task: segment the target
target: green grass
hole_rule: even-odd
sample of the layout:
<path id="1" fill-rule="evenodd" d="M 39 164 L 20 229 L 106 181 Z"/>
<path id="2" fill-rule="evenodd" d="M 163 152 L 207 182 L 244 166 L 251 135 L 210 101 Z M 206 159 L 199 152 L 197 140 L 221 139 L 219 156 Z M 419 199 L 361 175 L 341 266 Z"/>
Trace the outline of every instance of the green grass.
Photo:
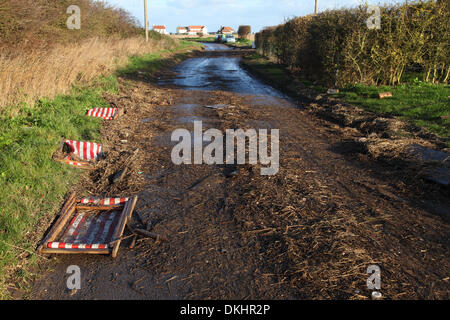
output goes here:
<path id="1" fill-rule="evenodd" d="M 228 45 L 238 47 L 251 47 L 253 43 L 254 42 L 248 39 L 237 38 L 236 36 L 236 43 L 230 43 L 226 45 Z M 211 43 L 215 42 L 215 37 L 200 37 L 196 38 L 185 38 L 186 41 L 198 42 L 202 42 Z"/>
<path id="2" fill-rule="evenodd" d="M 236 38 L 236 43 L 230 43 L 226 45 L 228 45 L 236 47 L 249 47 L 251 48 L 253 44 L 253 41 L 248 39 Z"/>
<path id="3" fill-rule="evenodd" d="M 183 39 L 186 41 L 199 42 L 215 42 L 215 37 L 198 37 L 196 38 L 187 38 Z"/>
<path id="4" fill-rule="evenodd" d="M 194 49 L 204 47 L 201 43 L 193 41 L 184 40 L 180 40 L 178 46 L 173 49 L 163 50 L 157 53 L 152 54 L 148 54 L 140 56 L 134 56 L 130 57 L 129 64 L 125 67 L 117 70 L 116 74 L 119 76 L 123 76 L 127 75 L 132 74 L 139 70 L 144 70 L 148 72 L 153 72 L 163 67 L 168 61 L 162 57 L 165 55 L 172 54 L 170 59 L 173 59 L 173 54 L 179 51 L 180 55 L 178 56 L 183 56 L 183 53 L 187 53 Z"/>
<path id="5" fill-rule="evenodd" d="M 5 294 L 1 289 L 7 278 L 12 276 L 8 269 L 20 262 L 22 255 L 35 250 L 33 240 L 26 235 L 33 233 L 43 215 L 50 215 L 54 216 L 64 195 L 77 180 L 79 174 L 74 168 L 52 161 L 52 154 L 56 149 L 62 137 L 78 140 L 93 141 L 98 141 L 100 124 L 100 120 L 84 116 L 85 112 L 92 107 L 108 106 L 100 94 L 106 91 L 117 92 L 118 88 L 117 77 L 101 78 L 95 87 L 86 88 L 75 88 L 72 95 L 58 96 L 52 100 L 42 99 L 32 109 L 25 106 L 21 109 L 20 114 L 14 118 L 0 117 L 0 187 L 2 191 L 0 195 L 0 297 Z M 19 278 L 27 274 L 24 270 L 18 270 L 15 276 Z M 30 261 L 34 261 L 35 255 Z"/>
<path id="6" fill-rule="evenodd" d="M 450 115 L 450 86 L 442 84 L 432 84 L 421 82 L 416 80 L 408 84 L 397 86 L 376 86 L 354 85 L 348 86 L 341 91 L 338 96 L 350 104 L 361 106 L 365 109 L 381 115 L 387 115 L 398 116 L 413 123 L 418 126 L 424 127 L 446 139 L 450 139 L 450 119 L 443 120 L 440 117 L 444 115 Z M 378 98 L 378 93 L 390 91 L 394 97 L 381 99 Z"/>
<path id="7" fill-rule="evenodd" d="M 262 56 L 256 53 L 245 58 L 246 64 L 251 65 L 253 69 L 263 76 L 265 78 L 270 79 L 274 81 L 279 83 L 290 82 L 289 77 L 284 68 L 278 64 L 271 62 Z"/>
<path id="8" fill-rule="evenodd" d="M 14 279 L 19 286 L 24 283 L 29 273 L 28 266 L 36 262 L 35 247 L 44 230 L 39 229 L 39 221 L 45 216 L 54 217 L 61 205 L 64 195 L 74 186 L 80 175 L 80 171 L 69 166 L 53 161 L 52 156 L 62 138 L 98 142 L 100 137 L 101 120 L 84 116 L 86 111 L 93 107 L 109 106 L 102 96 L 104 92 L 119 93 L 118 75 L 124 72 L 134 72 L 151 64 L 155 68 L 162 67 L 161 58 L 164 53 L 186 50 L 200 46 L 191 42 L 181 41 L 176 49 L 139 57 L 131 57 L 128 66 L 114 75 L 100 78 L 88 85 L 73 88 L 72 94 L 57 96 L 53 99 L 40 99 L 33 108 L 23 105 L 17 116 L 9 117 L 7 112 L 0 113 L 0 191 L 0 262 L 0 298 L 8 298 L 7 281 Z M 21 268 L 13 268 L 19 264 Z"/>

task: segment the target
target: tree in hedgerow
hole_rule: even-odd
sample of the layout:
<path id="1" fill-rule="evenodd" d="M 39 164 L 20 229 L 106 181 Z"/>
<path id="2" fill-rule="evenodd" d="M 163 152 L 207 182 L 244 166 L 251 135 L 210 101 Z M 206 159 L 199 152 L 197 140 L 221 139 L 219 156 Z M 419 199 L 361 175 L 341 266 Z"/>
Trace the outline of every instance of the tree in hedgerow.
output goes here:
<path id="1" fill-rule="evenodd" d="M 251 26 L 247 25 L 241 25 L 238 30 L 238 34 L 240 38 L 248 39 L 247 38 L 248 36 L 251 32 Z"/>

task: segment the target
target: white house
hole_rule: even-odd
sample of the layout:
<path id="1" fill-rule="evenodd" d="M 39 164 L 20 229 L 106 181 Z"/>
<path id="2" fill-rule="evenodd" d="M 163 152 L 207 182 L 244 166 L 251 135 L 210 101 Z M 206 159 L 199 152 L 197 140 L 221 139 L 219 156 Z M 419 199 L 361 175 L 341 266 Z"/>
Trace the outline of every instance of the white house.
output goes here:
<path id="1" fill-rule="evenodd" d="M 225 34 L 231 34 L 235 33 L 235 30 L 233 28 L 229 27 L 222 27 L 220 31 L 220 33 Z"/>
<path id="2" fill-rule="evenodd" d="M 188 27 L 188 34 L 191 35 L 196 35 L 200 33 L 204 35 L 207 35 L 208 33 L 207 27 L 205 26 L 195 26 L 193 25 Z"/>
<path id="3" fill-rule="evenodd" d="M 177 27 L 177 34 L 187 34 L 188 32 L 188 28 L 186 27 Z"/>
<path id="4" fill-rule="evenodd" d="M 153 25 L 153 30 L 162 34 L 163 34 L 167 35 L 168 33 L 168 32 L 165 26 L 161 25 L 155 25 L 154 27 Z"/>

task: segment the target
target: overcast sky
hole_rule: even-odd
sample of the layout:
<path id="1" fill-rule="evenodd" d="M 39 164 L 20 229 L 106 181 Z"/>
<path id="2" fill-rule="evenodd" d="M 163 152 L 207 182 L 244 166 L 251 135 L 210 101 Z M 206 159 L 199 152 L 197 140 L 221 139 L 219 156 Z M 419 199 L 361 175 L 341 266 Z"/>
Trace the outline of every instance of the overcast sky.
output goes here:
<path id="1" fill-rule="evenodd" d="M 169 32 L 175 32 L 177 26 L 200 25 L 205 25 L 210 32 L 218 30 L 220 26 L 232 26 L 236 31 L 239 25 L 251 25 L 254 32 L 258 31 L 265 26 L 270 26 L 280 24 L 286 19 L 296 16 L 302 16 L 314 12 L 314 0 L 148 0 L 149 4 L 149 20 L 150 26 L 157 25 L 165 25 Z M 338 8 L 345 6 L 350 7 L 355 6 L 367 2 L 371 4 L 388 3 L 398 3 L 404 1 L 400 0 L 383 1 L 377 0 L 319 0 L 319 10 Z M 108 4 L 124 8 L 133 14 L 143 26 L 144 17 L 143 6 L 144 0 L 106 0 Z"/>

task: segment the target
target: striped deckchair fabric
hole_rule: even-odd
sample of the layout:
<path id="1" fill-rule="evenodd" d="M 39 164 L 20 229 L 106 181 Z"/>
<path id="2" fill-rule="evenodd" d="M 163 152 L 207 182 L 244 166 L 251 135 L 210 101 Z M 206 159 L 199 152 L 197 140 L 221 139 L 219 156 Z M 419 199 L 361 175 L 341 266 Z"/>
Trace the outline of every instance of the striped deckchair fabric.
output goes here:
<path id="1" fill-rule="evenodd" d="M 65 140 L 64 143 L 69 146 L 72 151 L 72 153 L 82 160 L 87 161 L 95 161 L 101 156 L 102 152 L 102 145 L 96 143 L 88 142 L 84 142 L 69 140 Z"/>
<path id="2" fill-rule="evenodd" d="M 49 242 L 47 245 L 48 248 L 59 249 L 107 249 L 109 245 L 105 244 L 91 244 L 93 245 L 87 244 L 71 244 L 59 242 Z"/>
<path id="3" fill-rule="evenodd" d="M 108 120 L 112 120 L 116 118 L 119 114 L 119 108 L 93 108 L 88 111 L 86 115 L 90 117 L 102 118 L 103 119 Z"/>

